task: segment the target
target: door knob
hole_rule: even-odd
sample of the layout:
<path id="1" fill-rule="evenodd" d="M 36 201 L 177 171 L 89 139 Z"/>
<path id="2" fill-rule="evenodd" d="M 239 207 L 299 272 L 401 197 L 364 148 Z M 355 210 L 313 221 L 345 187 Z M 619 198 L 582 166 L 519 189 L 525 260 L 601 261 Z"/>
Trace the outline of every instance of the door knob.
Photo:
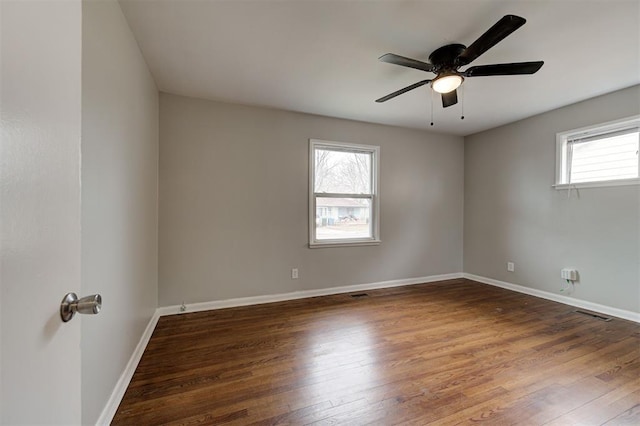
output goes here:
<path id="1" fill-rule="evenodd" d="M 63 299 L 60 306 L 60 314 L 63 322 L 68 322 L 73 318 L 76 312 L 83 314 L 98 314 L 101 309 L 102 299 L 100 294 L 96 294 L 84 297 L 79 300 L 75 293 L 68 293 Z"/>

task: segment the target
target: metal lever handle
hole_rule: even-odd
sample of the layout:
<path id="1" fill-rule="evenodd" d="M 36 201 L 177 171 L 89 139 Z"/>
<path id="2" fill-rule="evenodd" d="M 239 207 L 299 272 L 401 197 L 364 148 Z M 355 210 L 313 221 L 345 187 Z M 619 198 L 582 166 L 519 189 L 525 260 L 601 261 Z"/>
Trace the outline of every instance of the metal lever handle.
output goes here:
<path id="1" fill-rule="evenodd" d="M 63 322 L 68 322 L 73 318 L 76 312 L 83 314 L 97 314 L 100 312 L 102 303 L 102 297 L 98 294 L 87 296 L 79 300 L 75 293 L 68 293 L 63 299 L 60 306 L 60 314 Z"/>

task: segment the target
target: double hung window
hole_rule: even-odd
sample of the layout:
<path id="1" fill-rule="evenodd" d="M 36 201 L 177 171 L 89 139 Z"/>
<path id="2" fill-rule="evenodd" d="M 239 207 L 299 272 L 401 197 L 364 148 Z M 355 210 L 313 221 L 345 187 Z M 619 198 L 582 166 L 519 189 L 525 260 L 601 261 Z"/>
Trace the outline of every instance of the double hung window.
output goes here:
<path id="1" fill-rule="evenodd" d="M 379 214 L 378 173 L 379 147 L 314 140 L 310 140 L 310 197 L 309 201 L 310 223 L 310 247 L 379 244 Z"/>

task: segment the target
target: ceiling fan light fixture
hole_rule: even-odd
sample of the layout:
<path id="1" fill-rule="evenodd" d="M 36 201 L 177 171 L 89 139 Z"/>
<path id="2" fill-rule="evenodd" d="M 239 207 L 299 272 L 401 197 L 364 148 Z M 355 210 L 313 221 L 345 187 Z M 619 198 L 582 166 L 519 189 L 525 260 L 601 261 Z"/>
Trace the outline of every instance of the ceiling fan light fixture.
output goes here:
<path id="1" fill-rule="evenodd" d="M 433 89 L 434 90 L 439 93 L 448 93 L 457 89 L 461 85 L 463 81 L 463 77 L 457 74 L 443 74 L 434 79 L 431 84 Z"/>

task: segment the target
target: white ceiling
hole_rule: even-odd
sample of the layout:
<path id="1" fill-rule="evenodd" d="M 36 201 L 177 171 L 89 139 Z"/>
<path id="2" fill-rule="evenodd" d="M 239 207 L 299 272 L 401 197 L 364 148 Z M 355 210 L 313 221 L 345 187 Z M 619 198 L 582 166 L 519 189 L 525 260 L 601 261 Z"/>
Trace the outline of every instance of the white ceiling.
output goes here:
<path id="1" fill-rule="evenodd" d="M 640 1 L 599 0 L 595 1 L 564 0 L 386 1 L 256 0 L 252 1 L 120 0 L 122 8 L 160 90 L 176 94 L 407 127 L 431 129 L 438 132 L 467 135 L 592 97 L 640 83 Z M 430 127 L 430 90 L 427 85 L 379 105 L 374 99 L 434 75 L 421 71 L 380 62 L 377 57 L 389 52 L 425 61 L 434 49 L 454 41 L 469 45 L 505 14 L 514 14 L 527 18 L 527 23 L 475 61 L 472 65 L 542 60 L 546 63 L 536 75 L 468 78 L 463 86 L 465 120 L 460 119 L 462 103 L 444 110 L 438 97 L 434 102 L 434 127 Z"/>

